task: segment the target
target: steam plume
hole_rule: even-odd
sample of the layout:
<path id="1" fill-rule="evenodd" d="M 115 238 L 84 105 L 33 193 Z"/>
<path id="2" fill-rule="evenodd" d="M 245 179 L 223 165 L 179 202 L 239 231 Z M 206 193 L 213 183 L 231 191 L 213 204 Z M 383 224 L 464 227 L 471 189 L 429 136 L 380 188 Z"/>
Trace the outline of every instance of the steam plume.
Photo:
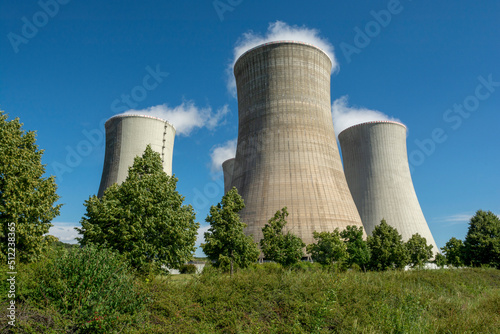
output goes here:
<path id="1" fill-rule="evenodd" d="M 211 149 L 210 158 L 211 156 L 211 172 L 216 173 L 222 171 L 222 163 L 226 160 L 235 157 L 236 152 L 237 138 L 230 140 L 221 145 L 215 146 Z"/>
<path id="2" fill-rule="evenodd" d="M 228 91 L 236 98 L 236 86 L 233 71 L 234 65 L 237 59 L 245 52 L 252 48 L 265 43 L 276 41 L 296 41 L 308 43 L 317 46 L 328 54 L 332 62 L 332 73 L 338 69 L 338 63 L 335 57 L 334 48 L 327 40 L 319 36 L 319 30 L 308 28 L 304 26 L 291 26 L 281 21 L 277 21 L 269 24 L 267 31 L 264 35 L 257 34 L 252 31 L 245 32 L 239 39 L 233 51 L 233 58 L 226 70 Z"/>
<path id="3" fill-rule="evenodd" d="M 178 135 L 189 136 L 194 129 L 206 127 L 207 129 L 212 130 L 216 128 L 221 122 L 223 118 L 229 111 L 227 104 L 213 113 L 211 107 L 201 108 L 197 107 L 192 101 L 187 101 L 176 107 L 172 108 L 168 107 L 166 104 L 154 106 L 140 110 L 130 110 L 122 114 L 137 114 L 146 115 L 163 119 L 172 124 L 176 129 L 176 134 Z"/>
<path id="4" fill-rule="evenodd" d="M 392 121 L 401 122 L 399 119 L 390 117 L 379 111 L 364 108 L 350 107 L 348 105 L 348 96 L 346 95 L 334 101 L 332 105 L 332 113 L 334 128 L 337 137 L 340 132 L 347 128 L 357 124 L 373 121 Z"/>

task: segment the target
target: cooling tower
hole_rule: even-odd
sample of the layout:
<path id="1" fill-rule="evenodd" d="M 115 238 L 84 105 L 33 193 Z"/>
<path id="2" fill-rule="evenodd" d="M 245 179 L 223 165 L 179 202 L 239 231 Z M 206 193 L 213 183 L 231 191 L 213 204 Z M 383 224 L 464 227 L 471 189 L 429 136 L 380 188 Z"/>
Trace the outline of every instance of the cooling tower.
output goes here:
<path id="1" fill-rule="evenodd" d="M 241 220 L 248 225 L 244 233 L 253 236 L 257 243 L 262 237 L 262 229 L 278 210 L 286 206 L 289 212 L 287 230 L 300 237 L 307 244 L 314 242 L 313 231 L 332 231 L 337 227 L 342 229 L 349 225 L 363 226 L 345 179 L 333 129 L 330 100 L 330 80 L 332 63 L 327 54 L 315 46 L 297 42 L 283 41 L 264 44 L 247 51 L 235 62 L 234 71 L 237 86 L 239 117 L 238 139 L 231 186 L 235 186 L 245 202 L 245 208 L 240 212 Z"/>
<path id="2" fill-rule="evenodd" d="M 407 156 L 406 139 L 406 127 L 400 123 L 388 121 L 378 121 L 359 124 L 346 129 L 339 134 L 339 141 L 341 146 L 346 179 L 367 233 L 370 234 L 383 218 L 390 225 L 396 228 L 406 242 L 413 234 L 417 233 L 426 238 L 428 244 L 433 245 L 433 254 L 439 251 L 421 209 L 412 183 Z"/>
<path id="3" fill-rule="evenodd" d="M 168 175 L 172 175 L 172 159 L 175 131 L 174 127 L 164 120 L 153 117 L 141 115 L 118 115 L 112 117 L 105 123 L 106 137 L 105 157 L 101 183 L 99 188 L 98 197 L 102 197 L 104 190 L 115 183 L 121 184 L 126 178 L 128 174 L 128 168 L 133 165 L 134 158 L 143 154 L 148 144 L 150 144 L 153 151 L 160 153 L 163 163 L 163 169 Z"/>
<path id="4" fill-rule="evenodd" d="M 224 193 L 226 194 L 232 187 L 231 183 L 233 174 L 234 164 L 235 159 L 233 158 L 232 158 L 227 160 L 222 163 L 223 172 L 224 180 Z"/>

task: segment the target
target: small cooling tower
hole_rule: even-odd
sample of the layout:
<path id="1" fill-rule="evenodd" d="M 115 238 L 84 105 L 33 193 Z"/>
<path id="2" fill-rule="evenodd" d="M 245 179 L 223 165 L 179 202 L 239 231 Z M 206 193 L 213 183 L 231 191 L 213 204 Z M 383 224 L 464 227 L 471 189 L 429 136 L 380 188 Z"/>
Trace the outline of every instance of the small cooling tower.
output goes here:
<path id="1" fill-rule="evenodd" d="M 236 159 L 232 158 L 227 160 L 222 163 L 223 172 L 224 180 L 224 193 L 226 194 L 232 187 L 231 183 L 232 181 L 234 166 L 234 162 L 235 160 Z"/>
<path id="2" fill-rule="evenodd" d="M 406 139 L 406 127 L 400 123 L 388 121 L 379 121 L 359 124 L 346 129 L 339 134 L 339 141 L 341 146 L 345 173 L 348 185 L 357 207 L 367 234 L 371 234 L 375 227 L 384 219 L 390 225 L 396 228 L 406 242 L 413 234 L 417 233 L 426 238 L 428 244 L 433 245 L 433 254 L 439 251 L 420 207 L 411 178 L 407 156 Z"/>
<path id="3" fill-rule="evenodd" d="M 164 171 L 169 175 L 172 175 L 172 160 L 175 131 L 174 127 L 164 120 L 158 118 L 142 115 L 131 115 L 125 114 L 111 117 L 105 124 L 106 136 L 106 140 L 105 157 L 101 183 L 99 188 L 98 197 L 102 197 L 105 190 L 110 186 L 115 183 L 121 184 L 126 178 L 128 174 L 128 168 L 133 165 L 134 158 L 143 154 L 148 144 L 150 144 L 152 149 L 160 154 L 162 158 Z"/>
<path id="4" fill-rule="evenodd" d="M 249 225 L 244 232 L 253 236 L 257 243 L 262 237 L 262 229 L 275 212 L 286 206 L 289 212 L 287 230 L 301 238 L 307 244 L 314 242 L 313 231 L 332 231 L 336 228 L 344 229 L 348 225 L 363 226 L 345 179 L 335 137 L 331 115 L 330 84 L 332 61 L 326 53 L 313 45 L 290 41 L 282 41 L 264 44 L 251 49 L 238 58 L 234 67 L 237 88 L 239 121 L 237 150 L 232 171 L 231 184 L 227 189 L 235 186 L 245 202 L 245 207 L 240 213 L 241 221 Z"/>

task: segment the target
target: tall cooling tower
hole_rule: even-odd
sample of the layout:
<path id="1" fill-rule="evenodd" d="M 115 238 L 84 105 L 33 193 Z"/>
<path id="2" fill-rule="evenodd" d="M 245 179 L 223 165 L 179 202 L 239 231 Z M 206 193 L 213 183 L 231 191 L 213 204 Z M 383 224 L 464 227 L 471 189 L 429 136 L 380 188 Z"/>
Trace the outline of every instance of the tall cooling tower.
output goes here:
<path id="1" fill-rule="evenodd" d="M 349 225 L 363 226 L 345 179 L 333 129 L 330 100 L 330 80 L 332 63 L 327 54 L 315 46 L 297 42 L 284 41 L 264 44 L 247 51 L 235 62 L 234 71 L 237 86 L 239 117 L 237 150 L 233 168 L 231 187 L 235 186 L 247 205 L 240 213 L 242 221 L 248 224 L 245 233 L 253 236 L 257 243 L 262 237 L 262 229 L 275 212 L 286 206 L 289 212 L 287 230 L 300 237 L 306 244 L 313 243 L 313 231 L 332 231 L 337 227 L 342 229 Z"/>
<path id="2" fill-rule="evenodd" d="M 102 177 L 98 193 L 98 197 L 102 197 L 105 190 L 110 186 L 115 183 L 121 184 L 126 178 L 128 174 L 128 168 L 133 165 L 134 157 L 141 156 L 149 143 L 154 151 L 160 153 L 163 163 L 163 169 L 168 175 L 172 175 L 172 160 L 175 131 L 174 127 L 164 120 L 158 118 L 142 115 L 118 115 L 110 118 L 105 124 L 106 134 L 106 140 L 105 157 Z"/>
<path id="3" fill-rule="evenodd" d="M 417 233 L 426 238 L 428 244 L 433 245 L 433 254 L 439 251 L 420 207 L 411 178 L 407 156 L 406 139 L 406 127 L 400 123 L 388 121 L 380 121 L 359 124 L 346 129 L 339 134 L 339 141 L 341 146 L 346 178 L 366 231 L 369 235 L 383 218 L 390 225 L 396 228 L 406 242 L 413 234 Z"/>

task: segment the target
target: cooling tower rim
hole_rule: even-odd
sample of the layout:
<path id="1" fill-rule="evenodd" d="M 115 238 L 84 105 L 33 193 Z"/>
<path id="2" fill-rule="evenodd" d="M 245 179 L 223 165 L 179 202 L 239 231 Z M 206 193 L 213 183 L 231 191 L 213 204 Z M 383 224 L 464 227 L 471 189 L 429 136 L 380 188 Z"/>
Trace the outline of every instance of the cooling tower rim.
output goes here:
<path id="1" fill-rule="evenodd" d="M 349 127 L 341 131 L 338 136 L 340 137 L 341 134 L 351 129 L 361 126 L 371 124 L 394 124 L 402 126 L 406 131 L 407 129 L 407 127 L 403 123 L 395 121 L 383 120 L 379 120 L 381 121 L 372 121 L 360 123 Z"/>
<path id="2" fill-rule="evenodd" d="M 105 127 L 111 120 L 119 118 L 138 117 L 147 118 L 156 120 L 161 121 L 168 124 L 170 126 L 176 131 L 176 129 L 173 124 L 172 124 L 166 120 L 161 118 L 143 114 L 138 113 L 136 114 L 121 114 L 115 115 L 111 117 L 105 122 Z"/>
<path id="3" fill-rule="evenodd" d="M 230 158 L 222 162 L 222 166 L 223 165 L 230 162 L 235 160 L 235 157 L 231 157 L 233 158 Z"/>
<path id="4" fill-rule="evenodd" d="M 296 44 L 308 46 L 312 47 L 320 51 L 327 56 L 330 61 L 331 65 L 332 68 L 333 66 L 333 61 L 329 54 L 324 50 L 316 45 L 305 42 L 292 40 L 277 40 L 279 41 L 274 41 L 263 43 L 251 48 L 240 55 L 236 60 L 234 64 L 233 68 L 236 68 L 236 65 L 240 59 L 241 59 L 246 55 L 251 52 L 259 48 L 271 45 L 278 44 Z"/>

